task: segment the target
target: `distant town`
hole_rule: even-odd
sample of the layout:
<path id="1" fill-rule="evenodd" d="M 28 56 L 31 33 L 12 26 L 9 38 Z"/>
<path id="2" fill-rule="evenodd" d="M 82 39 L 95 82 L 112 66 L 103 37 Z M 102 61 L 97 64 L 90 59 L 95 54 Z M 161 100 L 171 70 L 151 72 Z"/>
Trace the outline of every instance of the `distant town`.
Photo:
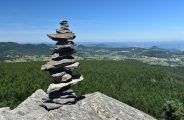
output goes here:
<path id="1" fill-rule="evenodd" d="M 180 50 L 168 50 L 155 46 L 149 47 L 151 48 L 131 47 L 124 47 L 120 48 L 119 46 L 118 48 L 112 47 L 113 48 L 105 47 L 101 44 L 95 45 L 88 45 L 82 44 L 84 45 L 80 45 L 76 46 L 77 53 L 76 51 L 75 55 L 76 59 L 81 60 L 121 60 L 132 59 L 140 61 L 151 65 L 170 66 L 174 67 L 175 66 L 184 66 L 184 51 Z M 48 61 L 50 58 L 50 50 L 54 48 L 53 47 L 52 45 L 42 44 L 34 45 L 36 44 L 21 44 L 10 42 L 1 42 L 0 45 L 1 49 L 0 60 L 2 62 L 21 62 L 42 61 Z"/>

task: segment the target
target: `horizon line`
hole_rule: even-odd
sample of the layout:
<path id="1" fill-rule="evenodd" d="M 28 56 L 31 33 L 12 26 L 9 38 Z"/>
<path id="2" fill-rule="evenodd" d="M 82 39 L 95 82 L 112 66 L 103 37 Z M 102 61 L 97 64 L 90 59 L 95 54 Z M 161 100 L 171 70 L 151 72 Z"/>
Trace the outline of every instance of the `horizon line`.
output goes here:
<path id="1" fill-rule="evenodd" d="M 165 43 L 172 42 L 184 42 L 184 40 L 163 40 L 157 41 L 159 40 L 153 41 L 154 40 L 150 41 L 130 41 L 126 40 L 128 41 L 106 41 L 105 43 L 129 43 L 127 42 L 132 43 L 154 43 L 167 42 Z M 53 41 L 47 42 L 49 41 L 43 42 L 39 41 L 41 42 L 29 42 L 31 41 L 27 42 L 13 41 L 0 41 L 0 43 L 5 42 L 3 43 L 13 42 L 11 43 L 26 44 L 55 44 L 56 42 L 57 41 Z M 76 43 L 103 43 L 105 42 L 103 41 L 73 41 Z"/>

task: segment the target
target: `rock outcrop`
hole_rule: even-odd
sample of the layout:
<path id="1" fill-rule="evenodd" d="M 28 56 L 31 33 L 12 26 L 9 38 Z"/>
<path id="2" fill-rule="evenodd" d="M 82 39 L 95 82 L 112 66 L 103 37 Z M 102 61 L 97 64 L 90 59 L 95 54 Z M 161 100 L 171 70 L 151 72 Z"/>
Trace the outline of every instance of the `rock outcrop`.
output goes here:
<path id="1" fill-rule="evenodd" d="M 82 97 L 77 98 L 79 101 L 75 104 L 68 105 L 64 105 L 60 108 L 48 111 L 44 108 L 38 105 L 42 102 L 42 98 L 46 98 L 48 96 L 47 95 L 43 90 L 39 89 L 24 101 L 17 107 L 15 109 L 11 110 L 7 107 L 3 108 L 0 108 L 0 120 L 156 120 L 156 119 L 134 108 L 129 106 L 103 94 L 98 92 L 90 94 L 88 94 Z"/>
<path id="2" fill-rule="evenodd" d="M 69 104 L 73 104 L 77 102 L 76 98 L 77 98 L 76 94 L 71 89 L 71 85 L 73 85 L 83 80 L 83 76 L 81 75 L 77 75 L 72 73 L 72 70 L 78 68 L 79 66 L 79 61 L 78 63 L 72 55 L 74 52 L 75 54 L 73 38 L 74 39 L 76 37 L 74 33 L 73 33 L 69 30 L 69 26 L 66 20 L 64 20 L 60 22 L 61 26 L 61 28 L 56 30 L 56 34 L 48 34 L 47 36 L 53 40 L 58 42 L 56 44 L 57 48 L 53 49 L 52 60 L 51 60 L 46 64 L 41 67 L 41 70 L 49 71 L 49 72 L 53 79 L 53 83 L 49 85 L 48 89 L 47 90 L 48 96 L 44 98 L 43 97 L 43 102 L 39 105 L 49 110 L 57 109 L 63 105 Z"/>

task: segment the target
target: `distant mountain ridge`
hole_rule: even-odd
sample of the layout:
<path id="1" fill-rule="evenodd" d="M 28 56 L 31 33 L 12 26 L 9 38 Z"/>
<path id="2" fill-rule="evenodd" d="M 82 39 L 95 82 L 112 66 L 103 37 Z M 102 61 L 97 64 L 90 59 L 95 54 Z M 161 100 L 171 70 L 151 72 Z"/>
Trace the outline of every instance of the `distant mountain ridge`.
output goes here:
<path id="1" fill-rule="evenodd" d="M 88 59 L 109 60 L 118 60 L 131 59 L 135 59 L 149 64 L 160 65 L 168 66 L 172 65 L 177 66 L 184 66 L 184 51 L 171 49 L 173 50 L 169 50 L 156 46 L 152 46 L 148 48 L 140 47 L 132 47 L 133 45 L 130 47 L 120 47 L 121 45 L 120 43 L 119 47 L 113 47 L 117 45 L 108 43 L 102 44 L 94 43 L 96 44 L 89 44 L 85 43 L 81 44 L 78 43 L 75 47 L 77 52 L 75 55 L 77 59 Z M 14 61 L 12 62 L 17 62 L 38 61 L 46 61 L 51 58 L 50 57 L 50 56 L 54 47 L 54 45 L 48 44 L 20 44 L 12 42 L 0 42 L 0 61 L 4 61 L 9 62 Z"/>
<path id="2" fill-rule="evenodd" d="M 99 42 L 98 43 L 92 42 L 78 42 L 78 44 L 83 45 L 90 47 L 94 47 L 107 48 L 119 48 L 130 47 L 134 47 L 149 48 L 153 46 L 158 46 L 156 47 L 163 48 L 169 50 L 183 50 L 184 52 L 184 41 L 158 41 L 152 42 L 154 41 L 150 41 L 148 42 L 105 42 L 107 43 Z"/>
<path id="3" fill-rule="evenodd" d="M 27 55 L 33 56 L 34 55 L 50 55 L 50 50 L 52 47 L 51 45 L 41 44 L 21 44 L 13 42 L 0 42 L 0 61 L 6 60 L 9 59 L 13 59 L 19 57 L 21 57 Z"/>
<path id="4" fill-rule="evenodd" d="M 162 48 L 156 47 L 158 46 L 153 46 L 150 48 L 133 47 L 128 47 L 116 48 L 112 48 L 108 47 L 108 48 L 102 46 L 101 48 L 99 45 L 95 46 L 91 46 L 79 45 L 78 47 L 78 51 L 77 55 L 78 53 L 80 54 L 84 53 L 85 55 L 88 51 L 89 52 L 93 53 L 97 55 L 99 52 L 96 51 L 104 50 L 109 51 L 109 55 L 110 53 L 110 52 L 114 51 L 115 52 L 119 52 L 116 54 L 121 55 L 128 55 L 130 57 L 137 56 L 141 56 L 156 57 L 160 58 L 171 57 L 171 56 L 176 54 L 177 55 L 183 55 L 184 52 L 182 51 L 176 50 L 172 51 L 174 50 L 167 50 Z"/>

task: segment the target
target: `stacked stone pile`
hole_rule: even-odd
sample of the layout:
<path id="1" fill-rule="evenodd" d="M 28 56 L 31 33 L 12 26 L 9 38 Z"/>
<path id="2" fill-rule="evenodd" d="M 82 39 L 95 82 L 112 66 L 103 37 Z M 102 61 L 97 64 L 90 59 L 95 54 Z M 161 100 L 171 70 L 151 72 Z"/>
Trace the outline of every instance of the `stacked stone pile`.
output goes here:
<path id="1" fill-rule="evenodd" d="M 44 98 L 43 99 L 43 103 L 41 103 L 41 106 L 46 108 L 48 110 L 56 109 L 62 106 L 63 105 L 76 103 L 76 99 L 77 97 L 71 88 L 71 85 L 73 85 L 83 80 L 83 76 L 81 75 L 74 74 L 73 75 L 72 70 L 79 67 L 79 61 L 78 63 L 72 55 L 74 53 L 75 53 L 74 47 L 74 43 L 72 40 L 76 37 L 74 33 L 73 33 L 69 30 L 69 26 L 66 20 L 64 20 L 60 22 L 61 26 L 61 28 L 56 30 L 56 34 L 48 34 L 48 37 L 55 41 L 57 41 L 56 46 L 57 46 L 53 51 L 52 56 L 52 60 L 51 60 L 46 64 L 41 67 L 41 70 L 48 71 L 50 71 L 49 72 L 53 79 L 53 83 L 49 85 L 48 90 L 47 88 L 48 97 Z"/>

